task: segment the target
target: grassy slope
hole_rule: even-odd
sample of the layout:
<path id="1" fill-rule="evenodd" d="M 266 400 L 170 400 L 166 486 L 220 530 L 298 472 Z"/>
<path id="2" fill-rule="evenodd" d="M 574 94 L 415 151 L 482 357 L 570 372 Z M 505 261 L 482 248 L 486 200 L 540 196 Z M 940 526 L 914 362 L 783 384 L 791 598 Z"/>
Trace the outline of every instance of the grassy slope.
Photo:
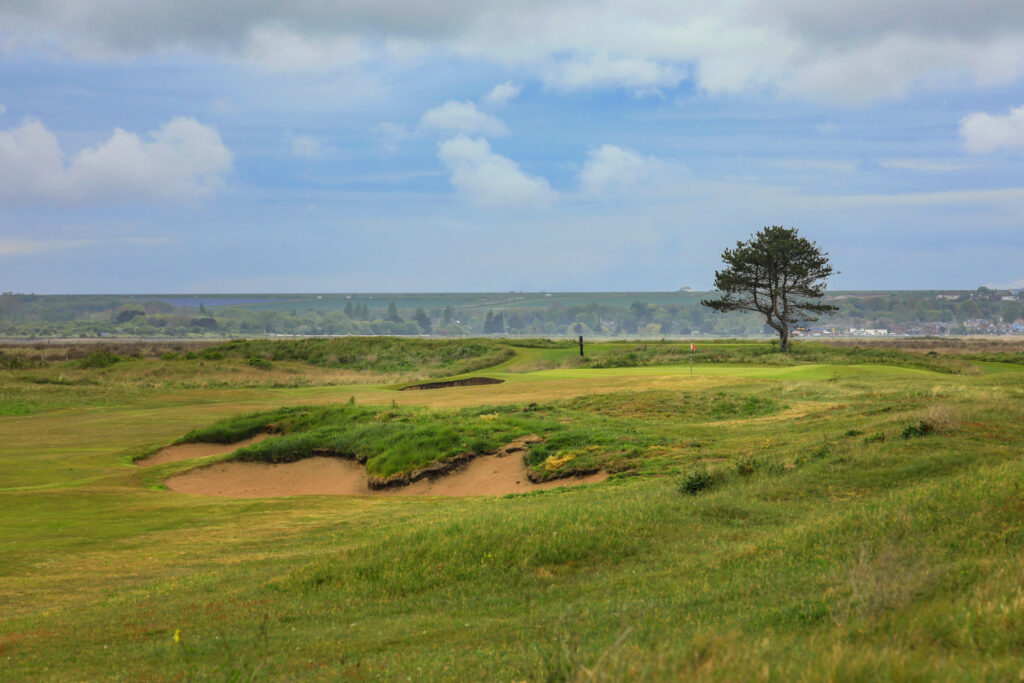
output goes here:
<path id="1" fill-rule="evenodd" d="M 985 375 L 962 376 L 888 366 L 733 366 L 689 367 L 562 368 L 530 373 L 486 373 L 509 380 L 505 384 L 401 393 L 375 386 L 162 388 L 96 404 L 86 396 L 66 410 L 0 420 L 0 662 L 11 679 L 40 679 L 228 677 L 562 679 L 597 670 L 608 677 L 701 678 L 1011 678 L 1021 673 L 1024 635 L 1022 464 L 1018 371 L 988 363 Z M 645 476 L 614 479 L 599 486 L 512 497 L 453 500 L 326 498 L 226 501 L 159 491 L 161 479 L 190 465 L 181 462 L 141 471 L 127 464 L 130 457 L 222 417 L 285 405 L 345 402 L 351 395 L 362 404 L 428 405 L 445 409 L 552 401 L 594 423 L 613 419 L 617 428 L 657 436 L 658 442 L 625 464 Z M 773 414 L 735 417 L 707 414 L 686 398 L 770 396 L 785 408 Z M 676 482 L 693 468 L 710 468 L 717 485 L 696 497 L 679 494 Z M 925 418 L 940 429 L 926 437 L 902 439 L 901 430 Z M 737 463 L 762 465 L 744 477 Z"/>

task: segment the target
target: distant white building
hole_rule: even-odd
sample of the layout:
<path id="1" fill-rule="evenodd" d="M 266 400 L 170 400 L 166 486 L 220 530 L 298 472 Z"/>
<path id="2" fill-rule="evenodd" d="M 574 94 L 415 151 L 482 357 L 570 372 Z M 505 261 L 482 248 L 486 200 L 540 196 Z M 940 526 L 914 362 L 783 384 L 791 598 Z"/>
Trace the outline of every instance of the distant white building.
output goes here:
<path id="1" fill-rule="evenodd" d="M 855 336 L 888 336 L 889 332 L 887 329 L 856 328 L 855 328 L 850 328 L 850 335 Z"/>

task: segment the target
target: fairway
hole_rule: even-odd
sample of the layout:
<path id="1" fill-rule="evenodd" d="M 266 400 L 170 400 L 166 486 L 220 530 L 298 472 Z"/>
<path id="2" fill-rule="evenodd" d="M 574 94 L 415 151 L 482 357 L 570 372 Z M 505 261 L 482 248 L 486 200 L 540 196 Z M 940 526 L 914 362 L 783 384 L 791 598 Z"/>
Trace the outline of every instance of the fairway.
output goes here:
<path id="1" fill-rule="evenodd" d="M 582 361 L 571 344 L 531 345 L 469 340 L 463 354 L 410 340 L 417 365 L 405 366 L 404 345 L 391 340 L 385 367 L 324 365 L 314 344 L 255 369 L 246 356 L 121 359 L 102 368 L 70 359 L 0 373 L 0 678 L 15 680 L 392 680 L 935 680 L 1010 680 L 1024 675 L 1024 439 L 1021 364 L 900 350 L 836 349 L 797 343 L 791 357 L 781 358 L 764 343 L 706 345 L 691 372 L 687 344 L 593 344 Z M 218 491 L 182 484 L 225 472 Z M 404 392 L 403 386 L 443 381 L 454 385 Z M 240 471 L 263 473 L 237 490 Z M 457 382 L 472 376 L 503 381 L 483 384 Z"/>

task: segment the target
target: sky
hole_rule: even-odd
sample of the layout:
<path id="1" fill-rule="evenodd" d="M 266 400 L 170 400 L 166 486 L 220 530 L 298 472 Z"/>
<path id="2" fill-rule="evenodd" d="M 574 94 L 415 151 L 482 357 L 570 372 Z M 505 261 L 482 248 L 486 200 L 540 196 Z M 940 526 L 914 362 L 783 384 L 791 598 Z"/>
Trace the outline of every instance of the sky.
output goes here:
<path id="1" fill-rule="evenodd" d="M 831 289 L 965 289 L 1024 285 L 1024 4 L 1018 0 L 734 0 L 716 3 L 671 0 L 576 2 L 473 0 L 290 0 L 0 0 L 0 291 L 45 293 L 579 291 L 660 291 L 711 287 L 722 251 L 767 225 L 794 227 L 829 253 L 836 270 Z"/>

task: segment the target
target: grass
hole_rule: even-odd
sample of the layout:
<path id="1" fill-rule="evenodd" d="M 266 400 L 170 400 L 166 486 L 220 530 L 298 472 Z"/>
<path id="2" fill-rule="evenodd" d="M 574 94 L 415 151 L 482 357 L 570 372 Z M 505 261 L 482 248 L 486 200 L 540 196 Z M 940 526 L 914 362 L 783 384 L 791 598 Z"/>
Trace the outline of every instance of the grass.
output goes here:
<path id="1" fill-rule="evenodd" d="M 105 368 L 70 368 L 71 358 L 31 369 L 2 370 L 1 386 L 63 395 L 61 407 L 0 418 L 0 668 L 9 680 L 180 679 L 531 680 L 1009 680 L 1024 670 L 1024 506 L 1024 441 L 1016 367 L 974 375 L 876 363 L 739 363 L 689 366 L 515 368 L 539 360 L 519 352 L 562 353 L 560 348 L 516 348 L 516 358 L 485 374 L 507 379 L 503 384 L 401 393 L 381 384 L 271 386 L 236 383 L 231 366 L 243 359 L 124 359 Z M 269 450 L 277 439 L 349 440 L 346 448 L 389 460 L 405 441 L 436 439 L 435 449 L 477 438 L 481 449 L 534 430 L 549 438 L 532 453 L 534 467 L 572 451 L 618 473 L 603 484 L 511 496 L 455 499 L 303 497 L 254 500 L 189 496 L 160 490 L 162 479 L 192 466 L 190 462 L 135 469 L 129 460 L 182 437 L 230 440 L 271 423 L 287 433 L 257 444 Z M 162 365 L 191 367 L 207 384 L 144 388 L 138 372 Z M 300 361 L 270 360 L 277 366 L 293 363 L 300 378 L 325 369 Z M 25 382 L 22 377 L 57 378 L 62 374 L 71 384 Z"/>
<path id="2" fill-rule="evenodd" d="M 237 340 L 211 347 L 198 354 L 214 360 L 227 358 L 262 359 L 267 362 L 280 361 L 298 361 L 320 367 L 336 367 L 379 374 L 394 373 L 414 373 L 422 377 L 437 377 L 460 374 L 496 365 L 512 358 L 515 354 L 507 345 L 487 340 L 404 339 L 396 337 L 347 337 L 323 339 L 318 338 L 275 341 L 262 339 L 254 340 Z"/>

